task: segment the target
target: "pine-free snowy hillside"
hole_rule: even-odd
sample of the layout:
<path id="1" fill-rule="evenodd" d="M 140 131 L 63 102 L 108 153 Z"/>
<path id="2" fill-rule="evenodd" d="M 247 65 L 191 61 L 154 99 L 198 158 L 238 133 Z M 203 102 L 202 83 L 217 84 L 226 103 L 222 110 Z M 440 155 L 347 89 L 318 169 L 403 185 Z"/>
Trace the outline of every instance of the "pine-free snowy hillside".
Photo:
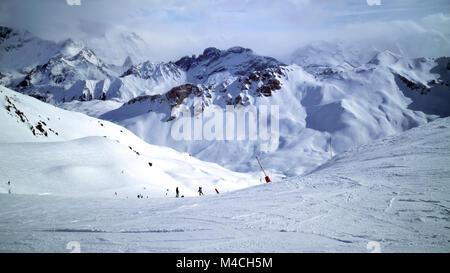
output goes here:
<path id="1" fill-rule="evenodd" d="M 450 118 L 443 118 L 341 154 L 308 175 L 257 186 L 221 195 L 209 194 L 203 197 L 138 199 L 112 198 L 77 198 L 50 196 L 0 194 L 0 205 L 4 213 L 0 214 L 0 251 L 17 252 L 70 252 L 66 247 L 70 241 L 80 242 L 81 252 L 368 252 L 372 251 L 391 252 L 449 252 L 450 226 L 449 212 L 450 208 Z"/>
<path id="2" fill-rule="evenodd" d="M 113 196 L 116 191 L 120 196 L 134 198 L 139 194 L 150 197 L 165 196 L 166 189 L 170 189 L 168 195 L 173 196 L 175 187 L 179 187 L 182 194 L 187 196 L 195 194 L 199 186 L 203 186 L 205 192 L 213 192 L 216 187 L 222 191 L 234 190 L 259 183 L 258 177 L 229 171 L 215 164 L 200 161 L 187 154 L 181 154 L 171 149 L 147 144 L 126 129 L 109 122 L 89 117 L 83 114 L 63 110 L 35 99 L 0 86 L 0 182 L 0 192 L 8 193 L 7 181 L 11 181 L 13 194 L 46 194 L 70 196 Z"/>

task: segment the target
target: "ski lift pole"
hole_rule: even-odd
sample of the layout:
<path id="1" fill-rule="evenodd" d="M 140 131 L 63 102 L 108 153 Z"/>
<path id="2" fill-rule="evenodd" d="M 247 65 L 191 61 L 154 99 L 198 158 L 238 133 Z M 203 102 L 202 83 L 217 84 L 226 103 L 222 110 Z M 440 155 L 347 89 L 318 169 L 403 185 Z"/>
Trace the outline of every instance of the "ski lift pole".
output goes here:
<path id="1" fill-rule="evenodd" d="M 271 181 L 269 177 L 266 173 L 263 167 L 262 166 L 262 165 L 258 157 L 256 155 L 256 158 L 259 164 L 261 169 L 263 172 L 265 176 L 265 179 L 266 183 L 272 182 Z"/>

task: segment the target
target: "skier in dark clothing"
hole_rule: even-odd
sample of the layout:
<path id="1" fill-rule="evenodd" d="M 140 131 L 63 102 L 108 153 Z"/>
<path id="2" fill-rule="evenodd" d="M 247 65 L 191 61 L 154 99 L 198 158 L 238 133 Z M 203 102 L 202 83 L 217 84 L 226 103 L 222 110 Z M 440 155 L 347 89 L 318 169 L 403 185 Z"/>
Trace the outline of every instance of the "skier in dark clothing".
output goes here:
<path id="1" fill-rule="evenodd" d="M 180 197 L 179 196 L 179 190 L 177 186 L 176 188 L 176 198 Z"/>
<path id="2" fill-rule="evenodd" d="M 199 187 L 198 194 L 199 192 L 199 196 L 203 195 L 202 188 L 203 187 Z"/>

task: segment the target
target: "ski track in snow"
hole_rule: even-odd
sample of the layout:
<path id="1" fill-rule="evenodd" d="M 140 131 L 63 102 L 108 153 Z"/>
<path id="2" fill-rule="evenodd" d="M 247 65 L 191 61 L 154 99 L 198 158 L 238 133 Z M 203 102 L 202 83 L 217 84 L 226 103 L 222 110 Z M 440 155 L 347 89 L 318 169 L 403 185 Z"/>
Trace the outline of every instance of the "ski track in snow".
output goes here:
<path id="1" fill-rule="evenodd" d="M 363 146 L 336 156 L 329 162 L 307 175 L 252 187 L 219 195 L 210 194 L 204 197 L 131 199 L 117 198 L 68 197 L 49 195 L 17 195 L 0 194 L 0 252 L 69 252 L 66 246 L 69 241 L 79 241 L 82 252 L 367 252 L 367 243 L 373 240 L 380 243 L 382 252 L 450 252 L 450 130 L 450 118 L 437 120 L 424 126 Z"/>

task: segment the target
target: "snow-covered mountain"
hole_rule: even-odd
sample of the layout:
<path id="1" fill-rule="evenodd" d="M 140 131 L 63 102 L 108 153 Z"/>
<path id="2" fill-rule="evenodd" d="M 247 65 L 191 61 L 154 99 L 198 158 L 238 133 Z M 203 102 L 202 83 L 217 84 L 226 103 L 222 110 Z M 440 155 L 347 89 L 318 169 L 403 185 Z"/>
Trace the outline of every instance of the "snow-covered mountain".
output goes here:
<path id="1" fill-rule="evenodd" d="M 70 39 L 59 42 L 55 42 L 43 40 L 26 31 L 21 31 L 1 26 L 0 55 L 1 62 L 0 71 L 4 77 L 0 79 L 2 84 L 18 91 L 32 95 L 42 100 L 55 103 L 73 100 L 87 100 L 91 97 L 101 99 L 112 78 L 118 74 L 113 66 L 107 64 L 97 57 L 93 51 L 87 48 L 83 44 Z"/>
<path id="2" fill-rule="evenodd" d="M 432 59 L 428 58 L 409 59 L 386 50 L 380 51 L 375 48 L 359 48 L 341 43 L 313 43 L 294 52 L 290 66 L 271 57 L 261 56 L 246 48 L 238 47 L 222 50 L 211 47 L 204 50 L 202 54 L 184 57 L 174 62 L 156 63 L 149 61 L 134 63 L 132 58 L 128 58 L 121 66 L 112 65 L 101 59 L 90 49 L 73 41 L 60 42 L 56 54 L 46 62 L 33 68 L 17 84 L 10 87 L 72 111 L 78 111 L 109 120 L 126 127 L 148 143 L 170 147 L 207 161 L 214 162 L 237 171 L 253 171 L 259 168 L 253 156 L 258 155 L 271 174 L 293 175 L 302 173 L 312 169 L 329 159 L 330 155 L 343 152 L 353 147 L 424 124 L 438 117 L 450 115 L 449 68 L 449 58 Z M 232 132 L 232 139 L 220 137 L 221 132 L 216 134 L 215 126 L 210 126 L 217 114 L 226 115 L 225 110 L 231 110 L 235 121 L 245 121 L 245 133 Z M 261 125 L 259 114 L 266 110 L 277 119 L 268 121 L 270 129 L 278 127 L 272 139 L 263 138 L 260 131 L 254 140 L 250 136 L 251 127 Z M 185 115 L 187 110 L 194 124 L 190 139 L 173 138 L 173 130 Z M 217 137 L 213 139 L 204 136 L 209 134 L 208 130 Z M 205 126 L 195 127 L 196 121 L 202 121 Z M 226 121 L 222 129 L 227 129 Z M 10 72 L 0 71 L 4 75 Z"/>
<path id="3" fill-rule="evenodd" d="M 120 77 L 121 82 L 126 89 L 133 93 L 128 96 L 127 100 L 132 99 L 140 95 L 152 95 L 164 93 L 171 88 L 186 82 L 186 73 L 173 63 L 153 63 L 149 61 L 145 61 L 145 62 L 133 65 L 123 73 Z"/>
<path id="4" fill-rule="evenodd" d="M 187 80 L 192 83 L 207 84 L 213 85 L 225 81 L 231 77 L 246 76 L 256 71 L 261 71 L 270 68 L 278 68 L 284 64 L 271 57 L 260 56 L 254 53 L 251 49 L 240 47 L 234 47 L 223 51 L 213 47 L 205 49 L 203 53 L 197 57 L 195 55 L 190 57 L 186 56 L 175 62 L 179 67 L 188 72 Z"/>
<path id="5" fill-rule="evenodd" d="M 188 251 L 313 252 L 321 251 L 364 252 L 375 244 L 384 252 L 435 251 L 448 252 L 448 241 L 450 126 L 450 57 L 410 59 L 386 50 L 349 47 L 343 44 L 321 43 L 310 45 L 296 51 L 289 62 L 282 62 L 241 47 L 227 49 L 207 48 L 198 56 L 187 56 L 172 62 L 143 61 L 132 56 L 119 63 L 101 56 L 87 45 L 69 39 L 61 42 L 44 41 L 25 31 L 0 28 L 0 205 L 6 213 L 0 214 L 0 251 L 66 251 L 64 243 L 75 240 L 82 243 L 83 252 L 102 251 Z M 273 183 L 265 183 L 255 157 L 259 157 Z M 176 186 L 186 198 L 173 199 Z M 206 196 L 194 197 L 201 185 Z M 135 197 L 142 193 L 144 200 Z"/>
<path id="6" fill-rule="evenodd" d="M 112 97 L 110 86 L 115 74 L 113 70 L 100 59 L 96 56 L 94 52 L 81 45 L 76 43 L 71 40 L 67 40 L 62 46 L 59 54 L 51 58 L 47 63 L 37 66 L 29 72 L 21 82 L 16 87 L 19 91 L 39 97 L 44 96 L 46 101 L 62 102 L 76 100 L 85 101 L 95 99 L 99 99 L 104 100 Z"/>
<path id="7" fill-rule="evenodd" d="M 246 187 L 259 183 L 258 177 L 252 175 L 232 172 L 212 163 L 203 162 L 185 153 L 180 153 L 168 148 L 147 144 L 125 128 L 109 122 L 89 117 L 83 114 L 63 110 L 30 97 L 0 86 L 0 163 L 0 181 L 10 181 L 15 185 L 14 193 L 37 194 L 100 196 L 113 196 L 115 191 L 122 197 L 135 197 L 139 194 L 154 196 L 165 196 L 166 188 L 173 197 L 175 187 L 179 187 L 182 194 L 187 196 L 196 194 L 198 187 L 202 186 L 205 192 L 214 192 L 215 187 L 224 192 Z M 6 194 L 7 188 L 2 182 L 0 191 Z"/>
<path id="8" fill-rule="evenodd" d="M 19 31 L 5 27 L 1 27 L 0 56 L 2 61 L 0 67 L 0 83 L 17 91 L 28 94 L 47 102 L 66 108 L 72 109 L 71 101 L 112 100 L 125 102 L 139 95 L 164 93 L 169 89 L 185 82 L 185 73 L 172 63 L 152 63 L 148 61 L 135 64 L 133 57 L 128 56 L 122 65 L 111 64 L 110 60 L 106 61 L 96 55 L 94 51 L 82 43 L 68 39 L 59 43 L 43 40 L 26 31 Z M 139 38 L 133 36 L 125 39 L 126 41 L 130 39 L 135 40 Z"/>
<path id="9" fill-rule="evenodd" d="M 233 49 L 225 51 L 208 49 L 198 57 L 186 57 L 176 62 L 187 74 L 187 78 L 192 82 L 173 88 L 164 94 L 140 96 L 129 101 L 119 108 L 105 114 L 100 117 L 123 125 L 148 142 L 171 147 L 194 155 L 208 161 L 217 162 L 231 169 L 245 171 L 258 169 L 253 156 L 258 155 L 273 174 L 280 173 L 289 175 L 302 173 L 326 161 L 330 155 L 330 137 L 332 153 L 339 153 L 356 146 L 367 143 L 375 139 L 404 131 L 427 122 L 439 116 L 449 116 L 450 92 L 448 86 L 450 79 L 448 67 L 449 59 L 407 59 L 387 51 L 379 52 L 366 63 L 355 67 L 340 65 L 316 66 L 314 71 L 308 72 L 296 65 L 286 66 L 279 62 L 261 57 L 251 58 L 251 51 Z M 175 140 L 171 135 L 172 127 L 185 109 L 189 109 L 193 116 L 206 120 L 217 111 L 225 111 L 227 106 L 232 106 L 235 111 L 243 113 L 250 106 L 262 106 L 279 105 L 279 144 L 274 151 L 264 152 L 263 141 L 246 139 L 242 141 L 211 140 L 193 141 Z"/>

